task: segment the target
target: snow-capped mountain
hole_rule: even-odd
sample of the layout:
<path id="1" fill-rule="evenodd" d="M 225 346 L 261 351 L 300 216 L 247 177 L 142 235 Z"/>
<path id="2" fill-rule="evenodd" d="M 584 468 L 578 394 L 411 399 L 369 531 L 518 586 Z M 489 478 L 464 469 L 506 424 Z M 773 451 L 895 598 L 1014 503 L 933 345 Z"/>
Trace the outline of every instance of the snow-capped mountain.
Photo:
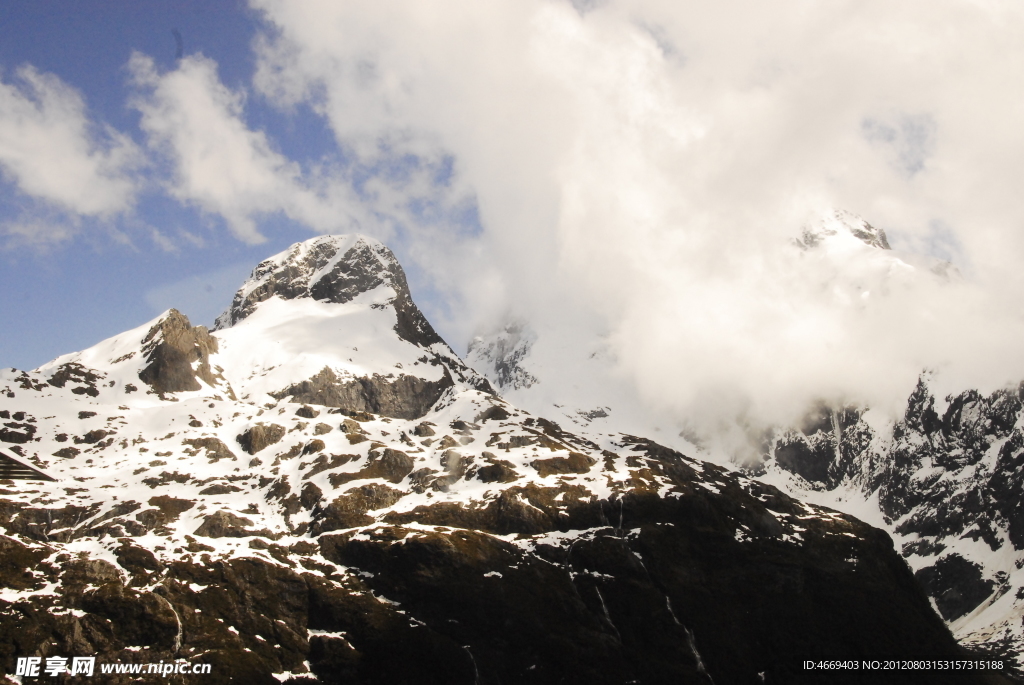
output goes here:
<path id="1" fill-rule="evenodd" d="M 1024 482 L 1018 470 L 1024 459 L 1024 385 L 986 394 L 967 388 L 936 396 L 927 372 L 907 400 L 904 413 L 895 420 L 869 408 L 818 404 L 798 426 L 779 426 L 758 435 L 760 454 L 754 465 L 705 445 L 685 427 L 685 417 L 672 417 L 644 407 L 634 390 L 615 375 L 613 356 L 590 351 L 600 349 L 599 338 L 567 346 L 558 331 L 535 332 L 527 322 L 518 322 L 471 342 L 466 359 L 504 395 L 521 406 L 574 423 L 576 431 L 590 437 L 619 432 L 654 435 L 665 444 L 727 466 L 733 466 L 800 499 L 815 502 L 861 518 L 888 531 L 938 611 L 964 645 L 984 645 L 1016 660 L 1017 668 L 1024 670 Z M 958 279 L 960 274 L 946 261 L 893 254 L 884 231 L 847 212 L 836 212 L 804 230 L 793 246 L 814 260 L 836 260 L 853 276 L 829 288 L 850 288 L 849 299 L 921 278 Z M 578 393 L 578 383 L 588 384 L 586 393 Z"/>
<path id="2" fill-rule="evenodd" d="M 202 682 L 297 683 L 772 683 L 821 682 L 801 667 L 803 658 L 897 655 L 964 656 L 883 532 L 845 514 L 798 500 L 743 474 L 691 458 L 650 439 L 622 433 L 582 436 L 502 399 L 441 340 L 413 303 L 401 268 L 387 247 L 363 236 L 331 236 L 304 242 L 258 265 L 212 333 L 173 310 L 138 328 L 28 372 L 0 372 L 0 448 L 54 481 L 3 480 L 0 500 L 0 664 L 12 675 L 16 658 L 96 656 L 100 664 L 177 662 L 212 664 Z M 901 682 L 992 682 L 985 673 L 910 673 Z M 139 676 L 104 673 L 105 683 L 136 682 Z M 499 382 L 529 384 L 510 368 Z M 526 337 L 494 354 L 525 350 Z M 175 674 L 152 682 L 193 682 Z"/>

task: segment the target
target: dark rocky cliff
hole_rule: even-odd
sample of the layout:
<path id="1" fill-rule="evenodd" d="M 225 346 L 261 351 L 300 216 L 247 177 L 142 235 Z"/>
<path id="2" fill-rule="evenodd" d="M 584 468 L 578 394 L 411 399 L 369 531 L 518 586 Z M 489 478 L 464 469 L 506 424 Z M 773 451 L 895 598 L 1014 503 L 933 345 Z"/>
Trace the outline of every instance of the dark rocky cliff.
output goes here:
<path id="1" fill-rule="evenodd" d="M 1024 446 L 1022 388 L 1000 389 L 986 396 L 972 389 L 945 398 L 945 409 L 936 410 L 937 401 L 923 376 L 908 400 L 903 416 L 889 430 L 880 434 L 865 422 L 857 408 L 817 409 L 811 415 L 824 417 L 821 421 L 809 420 L 804 427 L 781 432 L 775 443 L 773 454 L 776 465 L 802 478 L 809 488 L 830 491 L 841 489 L 876 497 L 882 514 L 901 539 L 901 552 L 914 566 L 919 579 L 944 619 L 953 622 L 996 602 L 1010 593 L 1024 600 L 1024 581 L 1015 578 L 1024 558 Z M 981 641 L 1015 659 L 1021 655 L 1020 624 L 1008 606 L 1010 622 Z"/>
<path id="2" fill-rule="evenodd" d="M 196 505 L 192 500 L 153 497 L 149 502 L 161 516 L 131 516 L 130 506 L 95 519 L 84 508 L 5 505 L 0 511 L 3 557 L 0 585 L 23 591 L 55 584 L 53 593 L 0 602 L 0 659 L 9 669 L 15 656 L 27 654 L 98 654 L 102 658 L 147 662 L 180 659 L 215 664 L 205 682 L 277 683 L 270 673 L 313 671 L 290 682 L 355 683 L 758 683 L 843 682 L 801 670 L 801 659 L 927 655 L 964 656 L 883 532 L 835 512 L 805 505 L 771 488 L 689 459 L 646 440 L 632 439 L 592 468 L 605 472 L 616 462 L 632 475 L 611 498 L 594 498 L 578 485 L 510 484 L 487 504 L 443 503 L 353 520 L 299 540 L 252 529 L 253 520 L 223 511 L 211 516 L 171 557 L 149 550 L 137 536 L 156 532 Z M 118 528 L 113 563 L 62 553 L 62 545 Z M 1004 683 L 996 676 L 935 672 L 859 682 Z M 218 559 L 214 539 L 246 538 L 250 549 L 268 554 Z M 299 505 L 320 513 L 331 497 L 305 493 Z M 349 500 L 357 512 L 380 507 Z M 572 439 L 550 426 L 551 439 Z"/>

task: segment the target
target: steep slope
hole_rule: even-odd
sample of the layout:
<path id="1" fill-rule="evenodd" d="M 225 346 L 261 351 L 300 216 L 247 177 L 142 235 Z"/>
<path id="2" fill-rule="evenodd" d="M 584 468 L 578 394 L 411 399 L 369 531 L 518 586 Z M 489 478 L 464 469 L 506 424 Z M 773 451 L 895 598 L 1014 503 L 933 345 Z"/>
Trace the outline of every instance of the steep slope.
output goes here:
<path id="1" fill-rule="evenodd" d="M 5 481 L 0 492 L 0 663 L 11 674 L 17 656 L 97 656 L 100 663 L 211 663 L 203 682 L 440 683 L 768 683 L 822 682 L 816 673 L 801 671 L 802 658 L 963 654 L 883 532 L 831 509 L 805 504 L 741 474 L 692 459 L 649 440 L 620 434 L 591 441 L 503 401 L 440 340 L 412 302 L 400 267 L 386 248 L 367 238 L 352 236 L 309 240 L 258 265 L 212 333 L 176 312 L 30 372 L 0 372 L 0 409 L 5 447 L 55 478 L 55 482 Z M 1003 682 L 996 673 L 901 673 L 900 682 Z M 107 674 L 105 682 L 137 682 L 137 676 Z M 144 682 L 192 682 L 173 674 Z"/>
<path id="2" fill-rule="evenodd" d="M 778 433 L 762 478 L 795 495 L 852 511 L 874 507 L 881 524 L 890 530 L 896 542 L 938 610 L 964 644 L 982 644 L 1014 659 L 1020 669 L 1024 650 L 1024 572 L 1024 484 L 1019 468 L 1024 461 L 1022 388 L 1000 390 L 985 396 L 972 389 L 937 399 L 925 375 L 908 400 L 905 414 L 895 423 L 880 423 L 870 412 L 849 408 L 822 408 L 819 421 Z"/>

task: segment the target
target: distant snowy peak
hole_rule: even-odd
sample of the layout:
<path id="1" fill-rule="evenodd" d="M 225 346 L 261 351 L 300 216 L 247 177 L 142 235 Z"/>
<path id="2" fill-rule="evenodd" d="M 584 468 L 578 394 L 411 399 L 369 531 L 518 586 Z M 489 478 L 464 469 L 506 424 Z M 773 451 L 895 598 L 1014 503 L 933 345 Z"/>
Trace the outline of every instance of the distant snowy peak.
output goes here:
<path id="1" fill-rule="evenodd" d="M 499 391 L 526 389 L 539 382 L 537 378 L 523 367 L 522 363 L 528 355 L 537 335 L 524 322 L 514 322 L 506 325 L 498 331 L 486 336 L 476 336 L 469 344 L 466 357 L 467 363 L 484 374 Z"/>
<path id="2" fill-rule="evenodd" d="M 829 240 L 840 240 L 851 237 L 859 240 L 870 247 L 886 250 L 891 250 L 884 230 L 874 227 L 862 218 L 844 210 L 836 210 L 813 224 L 805 228 L 800 238 L 796 241 L 799 246 L 805 249 L 814 248 Z"/>
<path id="3" fill-rule="evenodd" d="M 948 260 L 929 255 L 898 250 L 892 250 L 884 230 L 875 227 L 856 215 L 844 210 L 835 210 L 805 228 L 799 239 L 794 240 L 795 245 L 805 251 L 824 252 L 842 264 L 844 268 L 856 271 L 861 268 L 919 274 L 930 273 L 942 282 L 958 282 L 962 277 L 958 268 Z M 856 278 L 863 278 L 864 274 L 858 273 Z"/>

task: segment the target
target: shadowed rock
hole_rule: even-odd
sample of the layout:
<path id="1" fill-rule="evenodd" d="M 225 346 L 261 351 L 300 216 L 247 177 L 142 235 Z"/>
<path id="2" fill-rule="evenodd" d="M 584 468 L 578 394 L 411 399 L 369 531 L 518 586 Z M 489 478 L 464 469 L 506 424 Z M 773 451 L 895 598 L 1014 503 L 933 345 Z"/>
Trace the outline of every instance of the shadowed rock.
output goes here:
<path id="1" fill-rule="evenodd" d="M 146 357 L 147 366 L 139 372 L 139 378 L 159 393 L 196 391 L 201 388 L 198 378 L 210 385 L 215 385 L 217 380 L 209 364 L 209 355 L 218 351 L 217 341 L 204 326 L 192 327 L 186 317 L 175 309 L 171 309 L 165 318 L 152 327 L 143 340 L 142 350 Z"/>
<path id="2" fill-rule="evenodd" d="M 262 424 L 256 424 L 235 438 L 236 440 L 246 453 L 253 455 L 270 445 L 276 444 L 284 437 L 286 430 L 283 426 L 275 424 L 266 425 Z"/>
<path id="3" fill-rule="evenodd" d="M 492 483 L 506 483 L 513 482 L 521 477 L 514 469 L 514 464 L 506 460 L 499 459 L 489 452 L 483 452 L 482 456 L 488 465 L 480 468 L 475 472 L 475 477 L 483 482 Z"/>
<path id="4" fill-rule="evenodd" d="M 290 397 L 292 402 L 340 408 L 345 413 L 367 412 L 393 418 L 412 419 L 420 418 L 428 412 L 446 390 L 455 384 L 446 367 L 441 379 L 433 381 L 403 374 L 393 379 L 378 375 L 342 380 L 327 366 L 313 377 L 270 394 L 278 400 Z"/>
<path id="5" fill-rule="evenodd" d="M 314 535 L 324 532 L 366 525 L 375 520 L 365 512 L 392 506 L 407 493 L 381 484 L 371 484 L 349 490 L 332 501 L 328 506 L 324 507 L 314 521 L 312 531 Z"/>

